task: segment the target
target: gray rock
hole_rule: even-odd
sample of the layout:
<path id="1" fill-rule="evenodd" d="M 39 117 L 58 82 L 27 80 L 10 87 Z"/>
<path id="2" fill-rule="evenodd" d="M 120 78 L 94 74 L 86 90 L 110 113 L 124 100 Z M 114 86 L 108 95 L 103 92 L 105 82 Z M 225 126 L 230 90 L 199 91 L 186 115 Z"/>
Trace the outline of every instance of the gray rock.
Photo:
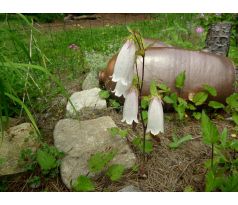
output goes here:
<path id="1" fill-rule="evenodd" d="M 4 134 L 2 143 L 0 147 L 0 176 L 20 173 L 24 171 L 23 167 L 19 166 L 18 162 L 20 153 L 23 149 L 29 148 L 33 151 L 35 151 L 39 145 L 37 141 L 37 136 L 32 125 L 29 123 L 24 123 L 19 125 L 9 128 Z M 2 134 L 0 131 L 0 136 L 2 136 Z"/>
<path id="2" fill-rule="evenodd" d="M 128 185 L 130 186 L 127 186 L 118 191 L 119 192 L 141 192 L 141 190 L 139 188 L 132 185 Z"/>
<path id="3" fill-rule="evenodd" d="M 129 147 L 125 139 L 117 138 L 113 138 L 110 134 L 107 129 L 109 128 L 116 127 L 114 122 L 109 116 L 105 116 L 96 119 L 84 121 L 80 121 L 71 119 L 64 119 L 59 121 L 56 125 L 54 132 L 54 142 L 56 147 L 60 150 L 66 153 L 61 165 L 61 176 L 63 181 L 68 188 L 70 188 L 70 182 L 75 180 L 79 175 L 84 175 L 88 173 L 88 164 L 87 162 L 91 155 L 100 152 L 107 151 L 111 149 L 119 151 L 114 158 L 111 163 L 123 164 L 126 168 L 130 168 L 134 165 L 136 161 L 136 157 Z"/>
<path id="4" fill-rule="evenodd" d="M 98 88 L 93 88 L 93 89 L 76 92 L 71 95 L 70 99 L 75 108 L 77 112 L 82 112 L 85 107 L 87 110 L 92 109 L 92 111 L 95 109 L 103 109 L 107 107 L 106 102 L 106 100 L 100 98 L 99 95 L 100 89 Z M 70 102 L 68 102 L 66 108 L 66 116 L 69 117 L 75 117 L 77 114 L 74 110 Z"/>
<path id="5" fill-rule="evenodd" d="M 93 71 L 91 71 L 86 77 L 82 85 L 82 90 L 86 90 L 91 89 L 97 87 L 99 87 L 99 82 L 97 74 L 97 72 Z"/>

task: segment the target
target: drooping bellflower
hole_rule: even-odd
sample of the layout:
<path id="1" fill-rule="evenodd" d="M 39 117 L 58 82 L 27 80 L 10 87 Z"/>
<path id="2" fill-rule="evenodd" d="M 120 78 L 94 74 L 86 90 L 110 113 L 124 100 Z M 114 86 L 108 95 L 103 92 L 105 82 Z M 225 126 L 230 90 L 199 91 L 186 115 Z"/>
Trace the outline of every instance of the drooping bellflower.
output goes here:
<path id="1" fill-rule="evenodd" d="M 148 120 L 146 133 L 152 132 L 151 133 L 154 135 L 156 135 L 160 133 L 164 133 L 164 117 L 162 103 L 161 99 L 157 97 L 154 97 L 151 101 L 149 106 L 148 115 Z"/>
<path id="2" fill-rule="evenodd" d="M 125 98 L 128 91 L 132 84 L 132 83 L 127 84 L 129 85 L 124 85 L 120 82 L 122 81 L 118 81 L 116 84 L 116 86 L 114 90 L 111 92 L 116 93 L 114 94 L 118 97 L 121 97 L 123 95 Z"/>
<path id="3" fill-rule="evenodd" d="M 138 113 L 138 92 L 136 88 L 132 87 L 129 91 L 125 98 L 125 100 L 123 110 L 123 117 L 122 122 L 125 122 L 126 120 L 126 123 L 131 125 L 133 121 L 137 123 L 138 123 L 138 117 L 137 119 Z"/>
<path id="4" fill-rule="evenodd" d="M 112 76 L 112 80 L 113 82 L 117 82 L 120 81 L 122 85 L 128 86 L 132 81 L 134 73 L 134 65 L 135 57 L 136 47 L 133 41 L 134 40 L 128 39 L 121 49 L 117 57 L 114 68 L 114 72 Z"/>

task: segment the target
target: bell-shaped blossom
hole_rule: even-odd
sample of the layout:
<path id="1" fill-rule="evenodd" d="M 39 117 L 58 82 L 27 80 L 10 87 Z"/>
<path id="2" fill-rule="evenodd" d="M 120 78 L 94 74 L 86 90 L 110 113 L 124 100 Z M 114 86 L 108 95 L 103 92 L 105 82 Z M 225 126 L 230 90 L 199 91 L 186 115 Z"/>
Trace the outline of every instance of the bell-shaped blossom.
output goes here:
<path id="1" fill-rule="evenodd" d="M 149 106 L 148 115 L 148 120 L 146 133 L 152 132 L 151 133 L 154 135 L 156 135 L 160 133 L 164 133 L 164 117 L 162 103 L 161 99 L 157 98 L 159 97 L 154 97 L 151 101 Z"/>
<path id="2" fill-rule="evenodd" d="M 132 82 L 134 73 L 134 66 L 136 47 L 133 41 L 134 40 L 127 40 L 126 42 L 121 49 L 117 57 L 114 68 L 114 72 L 112 76 L 112 81 L 116 82 L 121 81 L 121 84 L 126 85 L 130 84 Z"/>
<path id="3" fill-rule="evenodd" d="M 122 122 L 126 121 L 126 123 L 131 125 L 133 121 L 137 123 L 138 123 L 138 117 L 137 119 L 138 113 L 138 92 L 136 88 L 131 88 L 127 95 L 126 94 L 123 110 L 123 117 Z"/>
<path id="4" fill-rule="evenodd" d="M 114 94 L 118 97 L 121 97 L 123 95 L 125 98 L 126 96 L 126 95 L 128 92 L 132 84 L 132 83 L 127 84 L 129 85 L 124 85 L 120 82 L 122 81 L 118 81 L 116 84 L 116 86 L 114 90 L 111 92 L 116 93 Z"/>

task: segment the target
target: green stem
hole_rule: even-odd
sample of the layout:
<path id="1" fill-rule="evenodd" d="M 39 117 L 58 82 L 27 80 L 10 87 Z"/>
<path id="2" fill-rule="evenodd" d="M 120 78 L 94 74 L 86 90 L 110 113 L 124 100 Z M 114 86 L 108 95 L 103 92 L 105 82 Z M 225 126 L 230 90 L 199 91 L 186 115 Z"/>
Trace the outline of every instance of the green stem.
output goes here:
<path id="1" fill-rule="evenodd" d="M 212 150 L 211 157 L 211 167 L 213 171 L 213 163 L 214 159 L 213 161 L 214 155 L 214 143 L 212 143 L 212 148 L 211 152 Z"/>

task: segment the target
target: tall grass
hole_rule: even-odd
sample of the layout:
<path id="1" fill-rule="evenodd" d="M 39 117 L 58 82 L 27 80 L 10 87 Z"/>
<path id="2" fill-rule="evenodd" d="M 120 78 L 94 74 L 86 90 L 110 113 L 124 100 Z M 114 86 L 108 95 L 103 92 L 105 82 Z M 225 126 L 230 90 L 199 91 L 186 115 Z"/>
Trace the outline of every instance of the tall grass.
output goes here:
<path id="1" fill-rule="evenodd" d="M 7 122 L 9 117 L 14 117 L 21 116 L 22 112 L 29 119 L 39 136 L 40 134 L 34 115 L 35 107 L 38 97 L 45 99 L 45 103 L 47 103 L 47 99 L 43 98 L 45 94 L 49 89 L 53 82 L 55 83 L 59 93 L 63 94 L 68 100 L 69 96 L 60 81 L 48 70 L 47 65 L 48 60 L 40 48 L 34 35 L 39 32 L 32 25 L 23 15 L 19 15 L 22 21 L 24 22 L 27 29 L 24 28 L 25 36 L 21 33 L 19 34 L 13 30 L 9 22 L 6 20 L 6 24 L 1 30 L 1 34 L 7 38 L 0 43 L 2 52 L 0 54 L 0 115 L 1 131 L 5 128 L 4 122 Z M 2 138 L 4 133 L 2 132 Z"/>

